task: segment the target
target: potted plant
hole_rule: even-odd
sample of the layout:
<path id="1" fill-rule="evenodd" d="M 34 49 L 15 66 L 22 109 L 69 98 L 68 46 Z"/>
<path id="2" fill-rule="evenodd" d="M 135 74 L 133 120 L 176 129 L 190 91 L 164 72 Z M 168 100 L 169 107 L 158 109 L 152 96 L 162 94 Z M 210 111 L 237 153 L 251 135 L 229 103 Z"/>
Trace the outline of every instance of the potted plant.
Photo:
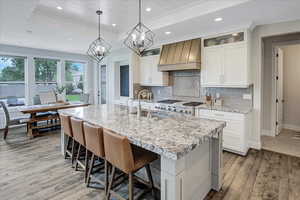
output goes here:
<path id="1" fill-rule="evenodd" d="M 66 88 L 65 86 L 61 86 L 60 88 L 60 86 L 56 86 L 55 91 L 54 91 L 56 95 L 57 101 L 59 102 L 63 101 L 61 102 L 65 102 L 66 100 L 64 94 L 64 92 Z"/>

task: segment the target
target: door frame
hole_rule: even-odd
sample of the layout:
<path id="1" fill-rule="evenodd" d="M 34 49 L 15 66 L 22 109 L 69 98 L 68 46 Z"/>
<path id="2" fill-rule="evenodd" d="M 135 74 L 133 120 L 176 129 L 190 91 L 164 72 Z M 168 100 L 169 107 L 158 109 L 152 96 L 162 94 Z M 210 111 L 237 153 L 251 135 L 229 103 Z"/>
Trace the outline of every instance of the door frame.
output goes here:
<path id="1" fill-rule="evenodd" d="M 279 135 L 283 127 L 283 101 L 284 103 L 283 96 L 283 55 L 283 50 L 278 46 L 276 46 L 273 50 L 273 62 L 275 73 L 274 77 L 275 79 L 275 85 L 274 83 L 275 91 L 275 128 L 274 133 L 275 131 L 275 136 Z M 280 114 L 280 107 L 278 106 L 282 106 L 281 110 L 282 110 Z"/>
<path id="2" fill-rule="evenodd" d="M 277 118 L 277 105 L 276 100 L 277 96 L 276 77 L 276 71 L 275 60 L 276 58 L 275 49 L 278 48 L 285 46 L 291 45 L 295 45 L 300 44 L 300 40 L 294 40 L 290 41 L 282 42 L 277 42 L 272 45 L 272 70 L 273 74 L 272 85 L 272 99 L 271 103 L 272 105 L 271 112 L 271 116 L 270 116 L 272 120 L 271 121 L 271 136 L 277 136 L 277 124 L 276 126 Z M 284 125 L 283 123 L 283 127 L 284 129 Z"/>

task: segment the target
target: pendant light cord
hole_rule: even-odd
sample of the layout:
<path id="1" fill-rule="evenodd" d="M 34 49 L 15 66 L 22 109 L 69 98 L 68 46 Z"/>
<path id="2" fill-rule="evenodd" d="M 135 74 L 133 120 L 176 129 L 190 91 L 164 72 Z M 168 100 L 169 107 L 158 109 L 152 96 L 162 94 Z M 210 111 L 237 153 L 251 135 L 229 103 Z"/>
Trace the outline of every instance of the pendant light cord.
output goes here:
<path id="1" fill-rule="evenodd" d="M 141 0 L 139 0 L 139 23 L 141 23 Z"/>
<path id="2" fill-rule="evenodd" d="M 99 11 L 98 18 L 98 36 L 100 39 L 100 18 L 101 12 L 99 8 L 100 13 Z"/>

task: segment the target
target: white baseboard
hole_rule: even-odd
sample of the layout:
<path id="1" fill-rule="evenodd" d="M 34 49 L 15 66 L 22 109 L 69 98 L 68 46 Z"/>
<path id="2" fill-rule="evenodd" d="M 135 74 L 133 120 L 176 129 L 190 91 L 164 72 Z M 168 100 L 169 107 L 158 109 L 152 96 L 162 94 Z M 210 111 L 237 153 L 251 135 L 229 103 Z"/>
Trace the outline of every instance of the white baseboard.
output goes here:
<path id="1" fill-rule="evenodd" d="M 270 136 L 275 136 L 274 133 L 273 135 L 271 130 L 267 130 L 263 129 L 261 132 L 261 135 Z"/>
<path id="2" fill-rule="evenodd" d="M 286 129 L 292 130 L 295 131 L 300 131 L 300 126 L 288 124 L 283 124 L 283 128 Z"/>

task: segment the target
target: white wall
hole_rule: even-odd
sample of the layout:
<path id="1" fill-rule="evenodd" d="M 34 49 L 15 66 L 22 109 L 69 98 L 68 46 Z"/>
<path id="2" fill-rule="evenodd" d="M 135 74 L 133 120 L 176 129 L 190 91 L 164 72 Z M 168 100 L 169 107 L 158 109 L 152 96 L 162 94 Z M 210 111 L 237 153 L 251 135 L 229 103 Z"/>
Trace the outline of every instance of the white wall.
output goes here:
<path id="1" fill-rule="evenodd" d="M 252 49 L 251 64 L 253 71 L 252 71 L 254 83 L 254 102 L 253 109 L 254 113 L 253 132 L 250 138 L 250 143 L 254 146 L 261 147 L 260 140 L 260 136 L 262 132 L 262 102 L 263 100 L 262 95 L 264 91 L 262 86 L 263 78 L 263 71 L 264 65 L 262 62 L 263 55 L 262 46 L 262 38 L 265 37 L 290 33 L 300 32 L 300 20 L 295 21 L 287 22 L 258 26 L 253 30 L 252 39 Z"/>
<path id="2" fill-rule="evenodd" d="M 300 108 L 299 104 L 300 100 L 300 89 L 299 91 L 300 81 L 299 77 L 300 73 L 300 44 L 296 45 L 291 45 L 282 47 L 283 53 L 284 54 L 283 59 L 283 66 L 284 74 L 283 72 L 284 80 L 283 86 L 284 96 L 284 112 L 283 116 L 284 122 L 284 127 L 291 128 L 296 127 L 294 128 L 299 129 L 300 125 Z"/>

